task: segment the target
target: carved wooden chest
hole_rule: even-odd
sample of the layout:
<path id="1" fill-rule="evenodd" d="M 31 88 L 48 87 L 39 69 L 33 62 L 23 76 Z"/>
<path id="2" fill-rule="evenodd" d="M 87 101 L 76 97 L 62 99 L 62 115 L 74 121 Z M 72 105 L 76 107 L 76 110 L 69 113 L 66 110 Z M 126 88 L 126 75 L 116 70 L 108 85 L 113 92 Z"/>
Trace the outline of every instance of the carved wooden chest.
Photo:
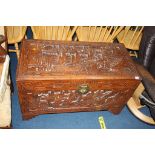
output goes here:
<path id="1" fill-rule="evenodd" d="M 20 103 L 23 116 L 23 119 L 28 119 L 39 114 L 86 111 L 108 110 L 115 114 L 119 113 L 125 105 L 128 100 L 132 95 L 134 91 L 140 83 L 140 78 L 134 65 L 123 44 L 104 43 L 76 42 L 54 41 L 32 40 L 23 40 L 22 45 L 17 72 L 17 83 Z"/>

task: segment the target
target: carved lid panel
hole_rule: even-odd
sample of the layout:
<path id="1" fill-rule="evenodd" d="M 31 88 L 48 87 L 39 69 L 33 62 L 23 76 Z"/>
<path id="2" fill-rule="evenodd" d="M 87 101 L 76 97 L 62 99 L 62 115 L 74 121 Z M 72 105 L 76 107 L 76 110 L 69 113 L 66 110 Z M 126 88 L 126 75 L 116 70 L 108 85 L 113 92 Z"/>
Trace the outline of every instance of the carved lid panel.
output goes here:
<path id="1" fill-rule="evenodd" d="M 23 78 L 27 79 L 31 78 L 35 78 L 39 79 L 43 78 L 56 79 L 72 79 L 78 78 L 83 79 L 103 79 L 107 78 L 118 79 L 139 79 L 139 76 L 135 67 L 127 51 L 124 46 L 125 45 L 113 43 L 101 43 L 79 42 L 55 41 L 33 40 L 24 40 L 22 44 L 21 52 L 19 60 L 18 70 L 17 74 L 17 78 Z"/>

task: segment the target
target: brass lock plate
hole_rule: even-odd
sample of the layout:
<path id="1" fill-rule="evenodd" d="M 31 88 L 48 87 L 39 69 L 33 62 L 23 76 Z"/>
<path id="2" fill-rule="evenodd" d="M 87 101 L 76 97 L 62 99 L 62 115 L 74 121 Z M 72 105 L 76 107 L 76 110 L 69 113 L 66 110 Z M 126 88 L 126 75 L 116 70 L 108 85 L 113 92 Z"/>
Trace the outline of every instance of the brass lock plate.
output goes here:
<path id="1" fill-rule="evenodd" d="M 85 84 L 81 85 L 80 85 L 77 91 L 81 94 L 86 94 L 89 90 L 89 86 Z"/>

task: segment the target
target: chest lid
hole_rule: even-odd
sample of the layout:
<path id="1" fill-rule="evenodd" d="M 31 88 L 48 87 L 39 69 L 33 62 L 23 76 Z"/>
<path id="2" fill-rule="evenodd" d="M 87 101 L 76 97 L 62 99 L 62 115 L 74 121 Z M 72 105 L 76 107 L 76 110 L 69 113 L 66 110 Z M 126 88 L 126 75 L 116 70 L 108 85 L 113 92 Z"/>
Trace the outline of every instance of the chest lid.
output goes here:
<path id="1" fill-rule="evenodd" d="M 44 79 L 140 79 L 136 69 L 126 49 L 123 44 L 113 43 L 105 43 L 83 42 L 57 41 L 33 40 L 24 40 L 22 43 L 21 52 L 19 60 L 17 75 L 17 80 L 23 79 L 27 80 L 31 79 L 35 79 L 39 80 Z"/>

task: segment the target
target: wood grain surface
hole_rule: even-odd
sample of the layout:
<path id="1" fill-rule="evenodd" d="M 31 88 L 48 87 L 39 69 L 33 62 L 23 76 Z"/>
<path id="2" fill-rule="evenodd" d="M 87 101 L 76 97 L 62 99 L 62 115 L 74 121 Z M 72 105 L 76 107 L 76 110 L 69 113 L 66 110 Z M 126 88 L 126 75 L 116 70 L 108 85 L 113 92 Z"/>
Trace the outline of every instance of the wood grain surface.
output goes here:
<path id="1" fill-rule="evenodd" d="M 27 119 L 40 114 L 51 113 L 72 112 L 85 111 L 108 110 L 116 114 L 120 112 L 135 90 L 140 82 L 140 77 L 128 53 L 123 44 L 84 42 L 58 41 L 34 40 L 24 40 L 22 43 L 21 53 L 19 58 L 19 62 L 17 70 L 17 82 L 19 98 L 20 103 L 23 116 L 23 119 Z"/>

